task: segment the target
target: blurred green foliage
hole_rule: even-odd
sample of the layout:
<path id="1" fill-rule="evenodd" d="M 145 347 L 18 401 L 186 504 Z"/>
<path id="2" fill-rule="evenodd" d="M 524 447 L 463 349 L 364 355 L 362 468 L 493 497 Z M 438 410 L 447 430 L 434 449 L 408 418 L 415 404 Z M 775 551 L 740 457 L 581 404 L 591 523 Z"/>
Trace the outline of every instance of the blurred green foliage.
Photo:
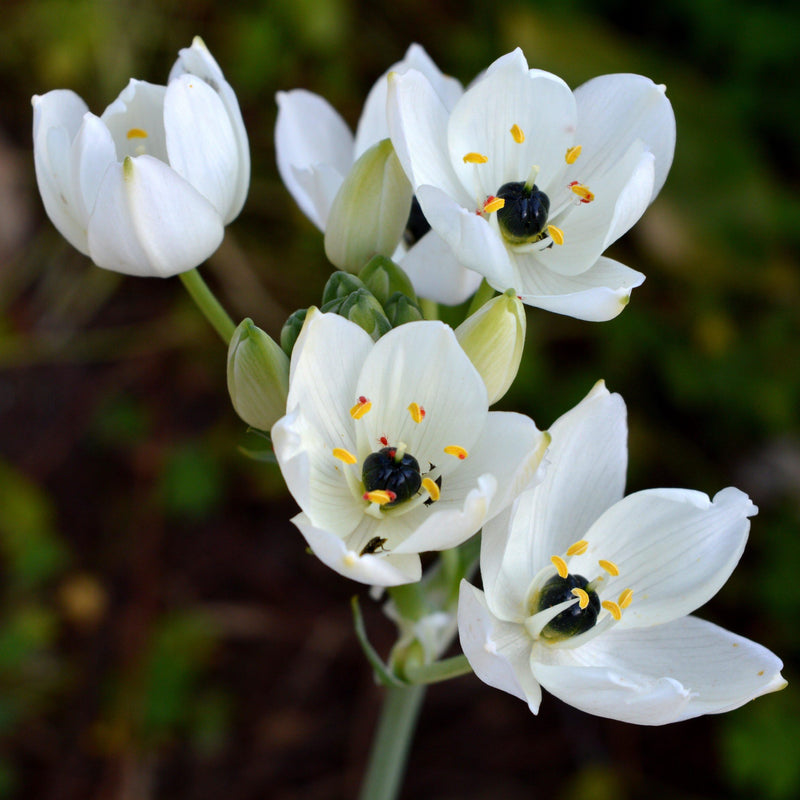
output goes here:
<path id="1" fill-rule="evenodd" d="M 177 50 L 202 34 L 238 94 L 251 141 L 253 175 L 248 205 L 205 270 L 235 317 L 249 316 L 275 339 L 290 311 L 318 302 L 329 273 L 320 236 L 283 189 L 273 162 L 274 92 L 301 86 L 325 96 L 354 127 L 371 83 L 416 40 L 422 43 L 440 66 L 466 83 L 500 54 L 521 45 L 531 65 L 558 73 L 573 86 L 607 71 L 640 72 L 666 84 L 679 122 L 676 160 L 665 188 L 638 226 L 608 253 L 649 276 L 619 319 L 598 326 L 529 310 L 529 336 L 519 378 L 501 406 L 531 414 L 543 428 L 579 400 L 600 376 L 627 399 L 630 421 L 630 491 L 657 485 L 691 486 L 711 493 L 735 482 L 760 504 L 746 558 L 706 615 L 764 643 L 785 658 L 790 689 L 709 722 L 710 796 L 792 798 L 800 792 L 800 770 L 793 752 L 797 738 L 800 587 L 800 314 L 800 114 L 795 69 L 800 7 L 788 1 L 690 0 L 642 5 L 631 0 L 510 0 L 493 6 L 471 0 L 368 2 L 364 0 L 231 0 L 223 5 L 206 0 L 8 0 L 0 29 L 0 161 L 13 171 L 0 182 L 3 221 L 22 213 L 15 230 L 0 229 L 0 743 L 22 762 L 0 759 L 0 799 L 47 784 L 37 765 L 47 763 L 57 777 L 58 741 L 73 743 L 86 763 L 181 763 L 181 745 L 205 763 L 224 751 L 236 754 L 236 733 L 271 664 L 260 663 L 244 686 L 231 677 L 231 632 L 259 624 L 234 616 L 223 627 L 206 606 L 218 601 L 261 602 L 222 570 L 226 544 L 244 524 L 247 548 L 229 559 L 245 566 L 261 548 L 279 549 L 289 506 L 270 506 L 282 494 L 277 469 L 241 458 L 234 445 L 261 450 L 227 406 L 224 352 L 174 282 L 139 282 L 93 269 L 63 242 L 44 216 L 34 188 L 30 152 L 30 95 L 70 86 L 99 114 L 132 76 L 164 83 Z M 645 778 L 622 759 L 575 770 L 559 794 L 635 797 Z M 265 723 L 245 732 L 285 747 L 313 728 L 297 708 L 279 713 L 280 737 Z M 311 622 L 287 606 L 284 624 L 305 642 Z M 246 584 L 274 586 L 285 601 L 285 578 L 280 572 Z M 689 784 L 664 788 L 660 797 L 698 797 Z M 297 749 L 305 774 L 321 752 Z M 204 796 L 188 788 L 154 796 Z M 316 592 L 304 586 L 300 606 Z"/>

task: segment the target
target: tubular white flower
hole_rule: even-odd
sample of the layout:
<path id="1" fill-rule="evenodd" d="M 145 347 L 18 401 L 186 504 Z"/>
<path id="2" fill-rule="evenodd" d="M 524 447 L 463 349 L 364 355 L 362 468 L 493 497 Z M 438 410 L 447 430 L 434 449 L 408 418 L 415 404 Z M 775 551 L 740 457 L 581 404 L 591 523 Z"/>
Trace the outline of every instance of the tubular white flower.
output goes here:
<path id="1" fill-rule="evenodd" d="M 419 553 L 450 548 L 468 539 L 525 488 L 540 479 L 539 468 L 548 439 L 530 419 L 516 413 L 488 412 L 487 388 L 458 343 L 452 330 L 440 322 L 413 322 L 397 327 L 375 343 L 360 327 L 337 315 L 311 312 L 292 353 L 287 414 L 272 427 L 275 454 L 288 487 L 302 510 L 293 520 L 316 555 L 332 569 L 361 582 L 385 586 L 417 581 L 421 573 Z"/>
<path id="2" fill-rule="evenodd" d="M 410 46 L 403 59 L 382 75 L 370 90 L 354 137 L 344 121 L 325 99 L 308 91 L 299 89 L 277 94 L 278 113 L 275 135 L 277 165 L 284 183 L 305 215 L 322 231 L 326 230 L 332 204 L 340 187 L 356 161 L 371 147 L 389 136 L 386 114 L 388 75 L 414 69 L 426 77 L 440 102 L 447 108 L 452 108 L 463 92 L 460 82 L 442 74 L 421 46 L 415 44 Z M 393 257 L 410 277 L 417 293 L 443 303 L 454 304 L 462 302 L 477 289 L 482 276 L 457 262 L 452 250 L 429 228 L 420 215 L 410 220 L 404 238 Z"/>
<path id="3" fill-rule="evenodd" d="M 462 647 L 476 674 L 487 683 L 521 698 L 537 714 L 543 687 L 566 702 L 589 713 L 634 723 L 655 725 L 733 709 L 758 696 L 785 687 L 780 659 L 760 645 L 688 615 L 712 597 L 729 577 L 744 550 L 751 516 L 758 512 L 746 495 L 731 486 L 710 499 L 702 493 L 676 489 L 649 490 L 623 497 L 627 457 L 625 407 L 619 395 L 610 395 L 601 381 L 577 407 L 554 423 L 546 476 L 539 485 L 523 493 L 512 506 L 484 527 L 481 551 L 483 592 L 463 581 L 459 602 L 459 630 Z"/>
<path id="4" fill-rule="evenodd" d="M 498 59 L 464 94 L 452 108 L 446 107 L 425 75 L 412 69 L 390 76 L 387 111 L 391 138 L 427 220 L 464 265 L 480 273 L 498 290 L 515 289 L 525 303 L 595 322 L 615 317 L 628 301 L 631 290 L 642 283 L 644 275 L 601 256 L 602 252 L 637 221 L 663 184 L 674 154 L 675 118 L 663 88 L 638 75 L 608 75 L 590 81 L 572 93 L 561 78 L 529 67 L 520 49 Z"/>
<path id="5" fill-rule="evenodd" d="M 236 97 L 202 41 L 196 37 L 191 47 L 181 51 L 166 87 L 133 80 L 98 119 L 74 92 L 59 89 L 33 98 L 34 117 L 33 132 L 36 175 L 44 206 L 52 222 L 71 244 L 103 268 L 132 275 L 167 277 L 194 268 L 214 252 L 223 238 L 223 227 L 239 213 L 248 189 L 250 167 L 247 139 Z"/>

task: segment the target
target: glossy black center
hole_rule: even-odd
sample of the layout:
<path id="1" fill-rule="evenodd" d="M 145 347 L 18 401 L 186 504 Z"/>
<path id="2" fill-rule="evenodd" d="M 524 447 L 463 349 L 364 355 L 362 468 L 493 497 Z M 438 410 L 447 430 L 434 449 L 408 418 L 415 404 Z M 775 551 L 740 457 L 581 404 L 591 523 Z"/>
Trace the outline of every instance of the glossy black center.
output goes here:
<path id="1" fill-rule="evenodd" d="M 549 197 L 535 185 L 527 187 L 524 182 L 509 182 L 500 187 L 496 196 L 505 200 L 505 206 L 496 212 L 499 225 L 506 239 L 513 244 L 529 243 L 541 239 L 547 223 L 550 206 Z"/>
<path id="2" fill-rule="evenodd" d="M 385 447 L 380 450 L 369 455 L 364 461 L 362 471 L 362 480 L 367 492 L 379 490 L 390 491 L 397 495 L 394 500 L 385 504 L 382 508 L 389 508 L 397 505 L 407 500 L 419 492 L 421 485 L 421 473 L 418 461 L 407 452 L 398 460 L 396 448 L 392 447 Z"/>
<path id="3" fill-rule="evenodd" d="M 423 213 L 416 196 L 413 196 L 411 207 L 405 230 L 403 234 L 403 240 L 406 246 L 410 248 L 426 234 L 432 228 Z"/>
<path id="4" fill-rule="evenodd" d="M 557 575 L 548 580 L 542 588 L 539 598 L 537 611 L 545 610 L 565 601 L 575 599 L 571 589 L 578 588 L 585 590 L 589 597 L 589 604 L 583 609 L 576 603 L 553 618 L 540 634 L 547 639 L 559 640 L 575 636 L 591 629 L 595 624 L 601 607 L 599 598 L 595 591 L 587 588 L 589 582 L 583 576 L 568 574 L 565 579 Z"/>

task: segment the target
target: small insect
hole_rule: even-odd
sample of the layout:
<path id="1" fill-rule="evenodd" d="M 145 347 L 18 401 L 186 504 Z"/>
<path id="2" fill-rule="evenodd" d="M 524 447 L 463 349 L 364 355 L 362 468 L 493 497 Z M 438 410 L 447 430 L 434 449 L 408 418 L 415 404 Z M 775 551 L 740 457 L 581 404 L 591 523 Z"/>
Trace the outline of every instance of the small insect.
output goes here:
<path id="1" fill-rule="evenodd" d="M 369 540 L 360 552 L 360 556 L 367 554 L 373 554 L 379 551 L 387 551 L 383 546 L 388 539 L 376 536 Z"/>

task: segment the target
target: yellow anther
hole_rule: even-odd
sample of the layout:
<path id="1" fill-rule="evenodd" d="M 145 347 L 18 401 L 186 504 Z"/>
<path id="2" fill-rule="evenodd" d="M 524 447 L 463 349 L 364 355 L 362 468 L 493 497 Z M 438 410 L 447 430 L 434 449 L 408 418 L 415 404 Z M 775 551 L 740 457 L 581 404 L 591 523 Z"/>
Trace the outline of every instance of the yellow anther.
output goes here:
<path id="1" fill-rule="evenodd" d="M 335 458 L 347 464 L 353 464 L 357 463 L 357 457 L 347 450 L 343 448 L 334 448 L 332 452 Z"/>
<path id="2" fill-rule="evenodd" d="M 622 613 L 619 605 L 612 601 L 603 601 L 601 605 L 605 609 L 613 616 L 616 621 L 620 620 Z"/>
<path id="3" fill-rule="evenodd" d="M 469 152 L 463 156 L 463 162 L 465 163 L 482 164 L 488 162 L 488 156 L 475 152 Z"/>
<path id="4" fill-rule="evenodd" d="M 483 212 L 488 214 L 502 209 L 505 205 L 505 199 L 493 196 L 489 196 L 483 205 Z"/>
<path id="5" fill-rule="evenodd" d="M 147 138 L 148 134 L 145 130 L 138 128 L 132 128 L 128 130 L 126 135 L 128 139 L 141 138 Z"/>
<path id="6" fill-rule="evenodd" d="M 619 575 L 619 569 L 617 565 L 613 562 L 606 560 L 599 560 L 598 563 L 601 568 L 611 575 L 615 577 Z"/>
<path id="7" fill-rule="evenodd" d="M 555 244 L 559 245 L 563 245 L 564 241 L 564 235 L 562 230 L 553 225 L 547 225 L 547 231 L 550 237 Z"/>
<path id="8" fill-rule="evenodd" d="M 444 448 L 444 451 L 446 454 L 454 456 L 461 460 L 467 459 L 468 454 L 467 450 L 461 446 L 455 445 L 449 445 Z"/>
<path id="9" fill-rule="evenodd" d="M 408 410 L 412 418 L 415 423 L 420 423 L 424 418 L 426 413 L 424 408 L 415 402 L 413 402 L 408 406 Z"/>
<path id="10" fill-rule="evenodd" d="M 565 156 L 565 160 L 567 164 L 574 164 L 580 155 L 582 150 L 582 145 L 576 145 L 567 149 Z"/>
<path id="11" fill-rule="evenodd" d="M 629 588 L 626 588 L 620 595 L 617 602 L 621 609 L 627 608 L 631 604 L 633 595 L 633 591 Z"/>
<path id="12" fill-rule="evenodd" d="M 525 141 L 525 137 L 524 133 L 520 127 L 516 123 L 511 127 L 510 132 L 515 142 L 520 144 Z"/>
<path id="13" fill-rule="evenodd" d="M 369 412 L 372 406 L 371 402 L 365 396 L 360 396 L 357 403 L 350 409 L 350 413 L 351 417 L 357 420 L 362 418 L 365 414 Z"/>
<path id="14" fill-rule="evenodd" d="M 559 556 L 555 555 L 551 557 L 551 562 L 555 567 L 559 575 L 564 580 L 569 574 L 567 565 L 564 559 Z"/>
<path id="15" fill-rule="evenodd" d="M 570 186 L 571 191 L 577 195 L 582 203 L 590 203 L 595 199 L 595 195 L 588 187 L 577 182 L 573 182 Z"/>
<path id="16" fill-rule="evenodd" d="M 440 496 L 440 491 L 439 487 L 433 479 L 427 477 L 422 479 L 422 486 L 428 493 L 432 501 L 437 501 Z"/>
<path id="17" fill-rule="evenodd" d="M 571 590 L 571 593 L 579 599 L 579 608 L 584 609 L 589 605 L 590 599 L 588 594 L 585 590 L 581 588 L 576 587 Z"/>
<path id="18" fill-rule="evenodd" d="M 394 492 L 387 490 L 372 490 L 374 491 L 367 492 L 363 495 L 363 499 L 381 506 L 391 502 L 398 498 Z"/>
<path id="19" fill-rule="evenodd" d="M 570 546 L 566 551 L 566 556 L 580 555 L 586 552 L 589 545 L 588 541 L 584 540 L 579 540 Z"/>

